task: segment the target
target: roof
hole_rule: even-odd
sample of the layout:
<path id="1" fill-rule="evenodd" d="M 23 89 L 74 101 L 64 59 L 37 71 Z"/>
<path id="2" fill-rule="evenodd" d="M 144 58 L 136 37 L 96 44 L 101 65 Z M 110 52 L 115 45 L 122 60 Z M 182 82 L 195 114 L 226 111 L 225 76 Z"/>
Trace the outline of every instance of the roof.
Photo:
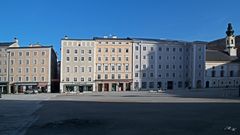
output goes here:
<path id="1" fill-rule="evenodd" d="M 7 49 L 30 49 L 43 48 L 53 48 L 53 46 L 35 46 L 31 47 L 27 46 L 29 47 L 10 47 Z"/>
<path id="2" fill-rule="evenodd" d="M 223 61 L 236 62 L 240 62 L 240 59 L 236 56 L 229 56 L 226 52 L 215 50 L 206 50 L 206 61 Z"/>
<path id="3" fill-rule="evenodd" d="M 16 42 L 0 42 L 0 46 L 9 46 L 15 43 Z"/>
<path id="4" fill-rule="evenodd" d="M 126 38 L 114 38 L 110 37 L 106 38 L 100 37 L 94 37 L 93 40 L 132 40 L 132 39 L 128 37 Z"/>

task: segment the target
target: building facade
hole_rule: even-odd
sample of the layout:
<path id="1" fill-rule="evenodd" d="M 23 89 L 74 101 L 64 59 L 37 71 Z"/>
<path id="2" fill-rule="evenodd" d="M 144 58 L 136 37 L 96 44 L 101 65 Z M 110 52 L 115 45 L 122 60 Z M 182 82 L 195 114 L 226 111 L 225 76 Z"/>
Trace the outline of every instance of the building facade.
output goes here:
<path id="1" fill-rule="evenodd" d="M 35 89 L 44 92 L 52 92 L 53 90 L 58 84 L 55 84 L 54 79 L 56 79 L 57 75 L 57 56 L 52 46 L 51 46 L 30 45 L 29 47 L 10 47 L 7 49 L 9 56 L 9 92 L 7 93 L 23 93 L 28 90 L 32 90 Z"/>
<path id="2" fill-rule="evenodd" d="M 60 88 L 60 92 L 76 92 L 91 91 L 95 91 L 94 74 L 94 56 L 95 50 L 94 45 L 95 47 L 95 43 L 93 40 L 69 39 L 67 38 L 69 37 L 65 37 L 65 38 L 61 40 L 61 71 Z"/>
<path id="3" fill-rule="evenodd" d="M 8 73 L 9 69 L 9 56 L 7 50 L 10 47 L 17 47 L 18 45 L 18 41 L 16 38 L 14 42 L 6 42 L 0 43 L 0 91 L 5 94 L 9 93 L 8 92 L 9 79 L 8 77 L 9 71 Z"/>
<path id="4" fill-rule="evenodd" d="M 228 24 L 228 27 L 226 33 L 227 35 L 225 39 L 226 43 L 224 51 L 216 50 L 207 50 L 206 53 L 206 62 L 205 81 L 205 87 L 208 88 L 218 88 L 239 87 L 240 83 L 240 60 L 238 56 L 237 55 L 237 48 L 236 48 L 234 32 L 231 24 Z"/>
<path id="5" fill-rule="evenodd" d="M 183 89 L 187 87 L 198 88 L 202 88 L 204 84 L 204 79 L 205 57 L 204 53 L 205 51 L 205 43 L 195 42 L 188 42 L 167 40 L 147 39 L 133 39 L 133 74 L 134 90 L 148 90 L 171 89 Z"/>
<path id="6" fill-rule="evenodd" d="M 103 91 L 129 91 L 133 89 L 132 84 L 133 80 L 132 75 L 133 74 L 132 69 L 132 53 L 133 55 L 132 48 L 132 39 L 128 38 L 107 37 L 103 38 L 93 38 L 96 43 L 95 48 L 96 48 L 95 55 L 95 77 L 96 91 L 102 92 Z"/>

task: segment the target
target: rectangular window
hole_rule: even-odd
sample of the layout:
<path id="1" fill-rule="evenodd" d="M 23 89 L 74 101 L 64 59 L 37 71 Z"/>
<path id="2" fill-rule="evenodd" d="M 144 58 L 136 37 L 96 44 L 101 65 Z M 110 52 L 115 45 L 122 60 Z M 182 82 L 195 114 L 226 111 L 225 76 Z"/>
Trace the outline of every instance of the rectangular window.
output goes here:
<path id="1" fill-rule="evenodd" d="M 125 76 L 125 79 L 129 79 L 127 78 L 129 77 L 127 73 Z"/>
<path id="2" fill-rule="evenodd" d="M 130 70 L 129 69 L 129 65 L 126 65 L 126 71 Z"/>
<path id="3" fill-rule="evenodd" d="M 147 88 L 147 82 L 142 82 L 142 88 L 145 89 Z"/>
<path id="4" fill-rule="evenodd" d="M 42 56 L 45 56 L 45 53 L 47 52 L 43 51 L 42 54 Z"/>
<path id="5" fill-rule="evenodd" d="M 92 54 L 92 50 L 88 50 L 88 53 L 91 54 Z"/>
<path id="6" fill-rule="evenodd" d="M 84 61 L 84 57 L 81 57 L 81 61 Z"/>
<path id="7" fill-rule="evenodd" d="M 98 48 L 98 52 L 100 53 L 101 52 L 101 48 Z"/>
<path id="8" fill-rule="evenodd" d="M 88 67 L 88 72 L 92 72 L 92 67 Z"/>
<path id="9" fill-rule="evenodd" d="M 118 74 L 118 79 L 121 79 L 121 74 Z"/>
<path id="10" fill-rule="evenodd" d="M 149 82 L 149 88 L 154 88 L 154 82 Z"/>
<path id="11" fill-rule="evenodd" d="M 19 52 L 19 56 L 22 56 L 22 52 Z"/>
<path id="12" fill-rule="evenodd" d="M 41 68 L 41 72 L 44 73 L 44 68 Z"/>
<path id="13" fill-rule="evenodd" d="M 105 79 L 108 79 L 108 75 L 106 73 L 105 75 Z"/>
<path id="14" fill-rule="evenodd" d="M 77 82 L 77 78 L 74 78 L 74 82 Z"/>
<path id="15" fill-rule="evenodd" d="M 84 67 L 81 67 L 81 72 L 84 72 Z"/>
<path id="16" fill-rule="evenodd" d="M 91 62 L 92 61 L 92 57 L 88 57 L 88 61 Z"/>
<path id="17" fill-rule="evenodd" d="M 74 72 L 77 73 L 78 69 L 78 67 L 74 67 Z"/>
<path id="18" fill-rule="evenodd" d="M 101 61 L 101 57 L 98 57 L 98 61 Z"/>
<path id="19" fill-rule="evenodd" d="M 138 77 L 138 73 L 135 73 L 135 77 Z"/>
<path id="20" fill-rule="evenodd" d="M 115 79 L 115 75 L 113 73 L 111 78 L 114 79 Z"/>
<path id="21" fill-rule="evenodd" d="M 26 52 L 26 56 L 30 56 L 30 52 Z"/>
<path id="22" fill-rule="evenodd" d="M 144 45 L 143 50 L 144 51 L 146 51 L 146 47 Z"/>
<path id="23" fill-rule="evenodd" d="M 77 62 L 77 57 L 74 57 L 74 61 Z"/>
<path id="24" fill-rule="evenodd" d="M 97 77 L 99 79 L 101 79 L 101 75 L 99 73 Z"/>
<path id="25" fill-rule="evenodd" d="M 120 72 L 121 68 L 121 65 L 118 65 L 118 69 Z"/>
<path id="26" fill-rule="evenodd" d="M 106 64 L 105 69 L 106 72 L 108 70 L 108 66 Z"/>
<path id="27" fill-rule="evenodd" d="M 26 73 L 29 73 L 29 68 L 26 68 Z"/>
<path id="28" fill-rule="evenodd" d="M 102 66 L 98 65 L 98 71 L 101 71 L 101 67 Z"/>

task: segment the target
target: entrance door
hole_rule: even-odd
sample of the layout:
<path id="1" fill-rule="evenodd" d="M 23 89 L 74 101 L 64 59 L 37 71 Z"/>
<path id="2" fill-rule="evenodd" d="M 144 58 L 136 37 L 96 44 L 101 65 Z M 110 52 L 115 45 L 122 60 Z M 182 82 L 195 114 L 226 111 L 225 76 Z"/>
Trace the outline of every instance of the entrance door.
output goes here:
<path id="1" fill-rule="evenodd" d="M 173 81 L 168 81 L 167 84 L 167 89 L 168 89 L 172 90 L 173 88 Z"/>
<path id="2" fill-rule="evenodd" d="M 84 92 L 84 86 L 79 86 L 79 91 L 80 93 Z"/>
<path id="3" fill-rule="evenodd" d="M 117 91 L 123 91 L 123 83 L 119 83 L 119 87 L 118 88 L 119 90 Z"/>
<path id="4" fill-rule="evenodd" d="M 115 91 L 116 91 L 116 88 L 117 84 L 115 83 L 112 84 L 112 89 L 110 90 Z"/>
<path id="5" fill-rule="evenodd" d="M 209 88 L 209 81 L 207 81 L 206 84 L 206 88 Z"/>
<path id="6" fill-rule="evenodd" d="M 104 91 L 109 91 L 109 84 L 108 83 L 104 83 Z"/>
<path id="7" fill-rule="evenodd" d="M 101 92 L 103 91 L 103 84 L 98 84 L 98 91 Z"/>

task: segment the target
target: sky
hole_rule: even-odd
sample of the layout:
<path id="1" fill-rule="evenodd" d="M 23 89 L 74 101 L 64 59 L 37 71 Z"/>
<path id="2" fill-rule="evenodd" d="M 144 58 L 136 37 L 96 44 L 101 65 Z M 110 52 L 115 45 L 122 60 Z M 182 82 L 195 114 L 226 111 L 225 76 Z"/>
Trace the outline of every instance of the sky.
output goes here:
<path id="1" fill-rule="evenodd" d="M 235 35 L 240 35 L 240 0 L 0 0 L 0 42 L 4 42 L 13 41 L 14 37 L 17 37 L 21 46 L 26 46 L 30 44 L 39 43 L 43 45 L 53 45 L 55 50 L 60 54 L 60 41 L 66 34 L 69 38 L 86 39 L 90 39 L 93 37 L 102 37 L 106 35 L 115 35 L 119 37 L 159 38 L 164 39 L 182 40 L 191 41 L 210 41 L 225 37 L 225 33 L 228 23 L 231 22 L 235 31 Z"/>

